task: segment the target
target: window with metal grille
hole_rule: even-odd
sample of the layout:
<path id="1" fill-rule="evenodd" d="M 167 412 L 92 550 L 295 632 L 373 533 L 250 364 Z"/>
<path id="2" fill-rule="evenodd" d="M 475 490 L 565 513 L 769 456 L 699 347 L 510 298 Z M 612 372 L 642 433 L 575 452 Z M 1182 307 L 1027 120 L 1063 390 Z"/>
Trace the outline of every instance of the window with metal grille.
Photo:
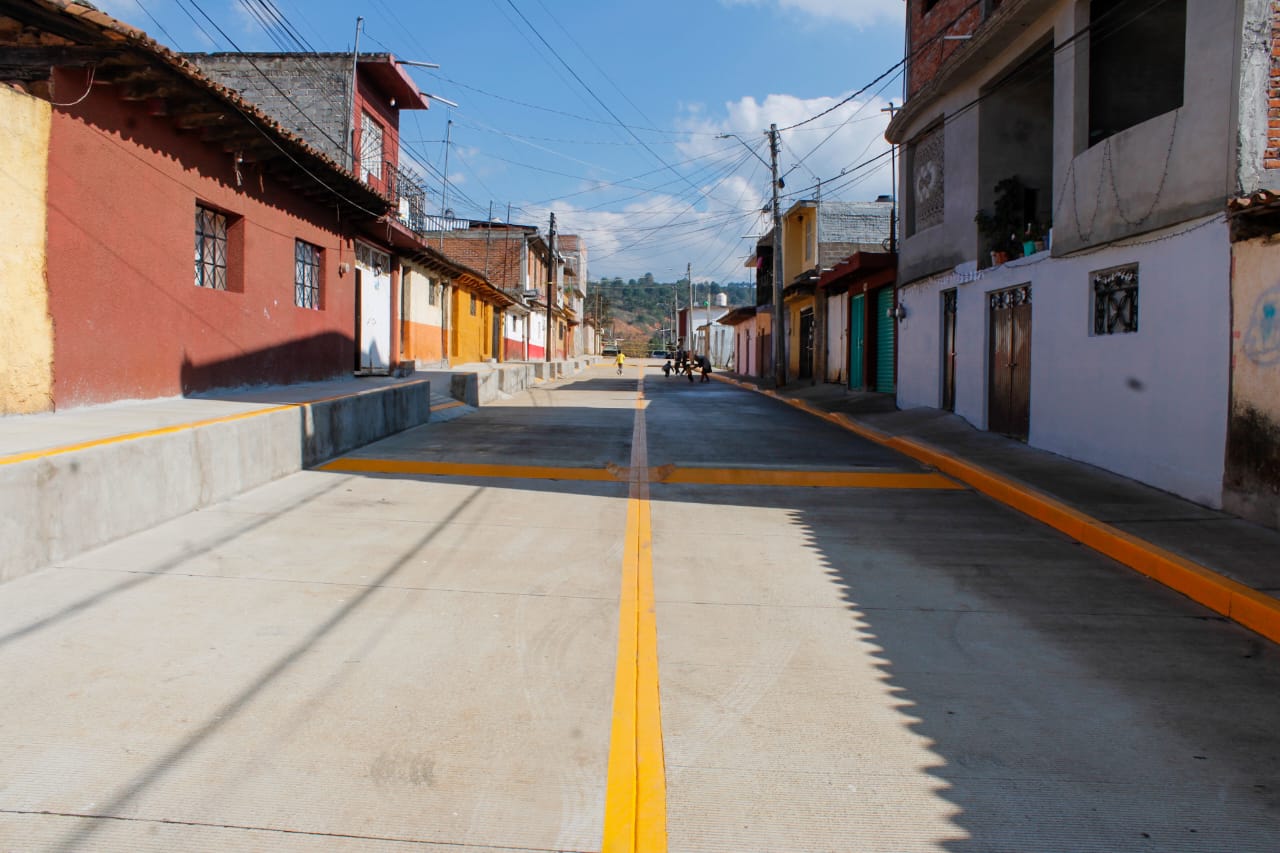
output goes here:
<path id="1" fill-rule="evenodd" d="M 318 310 L 320 306 L 320 272 L 321 248 L 301 240 L 295 240 L 295 304 L 300 307 Z"/>
<path id="2" fill-rule="evenodd" d="M 194 282 L 196 286 L 219 290 L 228 290 L 227 263 L 227 244 L 228 216 L 197 204 L 195 214 Z"/>
<path id="3" fill-rule="evenodd" d="M 470 314 L 474 317 L 477 313 L 477 301 L 475 296 L 471 294 L 470 299 Z"/>
<path id="4" fill-rule="evenodd" d="M 359 153 L 359 165 L 361 178 L 367 181 L 371 178 L 381 181 L 383 176 L 384 132 L 382 124 L 366 111 L 361 113 L 361 139 Z"/>
<path id="5" fill-rule="evenodd" d="M 1093 335 L 1099 335 L 1138 332 L 1138 289 L 1139 283 L 1138 266 L 1134 264 L 1095 272 L 1090 275 L 1093 294 Z"/>

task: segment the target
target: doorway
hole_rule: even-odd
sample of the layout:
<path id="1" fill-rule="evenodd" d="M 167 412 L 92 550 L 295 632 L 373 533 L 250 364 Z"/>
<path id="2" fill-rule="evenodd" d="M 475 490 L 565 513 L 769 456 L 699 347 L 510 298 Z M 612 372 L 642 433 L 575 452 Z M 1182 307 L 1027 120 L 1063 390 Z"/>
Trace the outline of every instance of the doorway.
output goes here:
<path id="1" fill-rule="evenodd" d="M 362 372 L 385 373 L 390 372 L 391 350 L 391 281 L 389 256 L 363 244 L 356 244 L 356 337 L 358 349 L 358 370 Z"/>
<path id="2" fill-rule="evenodd" d="M 942 409 L 955 412 L 956 343 L 957 290 L 953 288 L 943 292 L 942 371 L 943 376 Z"/>
<path id="3" fill-rule="evenodd" d="M 990 345 L 988 415 L 988 429 L 1025 441 L 1029 437 L 1032 315 L 1031 284 L 989 293 Z"/>
<path id="4" fill-rule="evenodd" d="M 812 308 L 802 309 L 799 315 L 800 354 L 798 369 L 798 378 L 805 379 L 813 377 L 815 340 L 814 312 Z"/>

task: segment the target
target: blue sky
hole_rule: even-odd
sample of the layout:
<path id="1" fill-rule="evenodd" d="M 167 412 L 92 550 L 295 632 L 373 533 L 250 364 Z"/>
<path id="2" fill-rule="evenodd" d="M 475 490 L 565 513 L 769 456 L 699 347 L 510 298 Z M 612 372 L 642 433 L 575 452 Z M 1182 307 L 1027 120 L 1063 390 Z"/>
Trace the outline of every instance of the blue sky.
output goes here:
<path id="1" fill-rule="evenodd" d="M 449 2 L 298 0 L 96 0 L 95 5 L 182 51 L 281 49 L 252 10 L 277 9 L 310 47 L 323 52 L 351 50 L 357 16 L 365 17 L 361 50 L 390 51 L 400 58 L 440 63 L 440 70 L 410 69 L 422 90 L 459 103 L 456 109 L 435 101 L 429 111 L 403 113 L 401 131 L 407 154 L 429 180 L 429 213 L 441 210 L 447 121 L 453 120 L 447 206 L 461 217 L 487 218 L 491 201 L 496 217 L 542 226 L 554 210 L 562 233 L 580 233 L 590 250 L 590 276 L 636 277 L 650 271 L 660 280 L 675 280 L 691 262 L 696 280 L 746 280 L 742 262 L 752 243 L 740 238 L 768 229 L 758 211 L 768 202 L 768 170 L 737 141 L 716 139 L 717 133 L 736 132 L 768 160 L 763 132 L 772 121 L 782 128 L 826 110 L 870 82 L 902 57 L 904 0 L 652 0 L 642 3 L 604 3 L 579 0 L 456 0 Z M 868 200 L 891 190 L 887 158 L 841 176 L 841 172 L 885 152 L 883 105 L 901 100 L 901 77 L 892 76 L 850 103 L 783 135 L 784 204 L 812 196 L 819 177 L 824 199 Z"/>

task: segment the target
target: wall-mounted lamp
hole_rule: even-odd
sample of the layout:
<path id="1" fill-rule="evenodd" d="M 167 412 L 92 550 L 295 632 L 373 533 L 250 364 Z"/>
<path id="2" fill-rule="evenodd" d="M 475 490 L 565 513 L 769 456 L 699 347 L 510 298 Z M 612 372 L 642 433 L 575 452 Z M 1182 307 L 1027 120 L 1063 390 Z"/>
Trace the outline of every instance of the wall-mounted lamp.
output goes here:
<path id="1" fill-rule="evenodd" d="M 338 265 L 337 271 L 339 276 L 344 276 L 351 271 L 351 263 L 343 262 Z"/>
<path id="2" fill-rule="evenodd" d="M 904 304 L 898 304 L 898 305 L 888 310 L 887 315 L 889 318 L 901 321 L 905 319 L 907 315 L 907 311 Z"/>

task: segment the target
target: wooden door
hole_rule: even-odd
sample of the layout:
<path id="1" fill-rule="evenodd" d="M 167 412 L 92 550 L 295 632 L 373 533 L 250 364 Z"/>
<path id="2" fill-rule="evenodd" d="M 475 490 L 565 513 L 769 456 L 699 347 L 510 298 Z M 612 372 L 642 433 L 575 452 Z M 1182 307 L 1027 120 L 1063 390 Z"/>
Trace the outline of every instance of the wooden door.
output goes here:
<path id="1" fill-rule="evenodd" d="M 956 331 L 957 301 L 957 289 L 943 291 L 942 373 L 943 373 L 942 409 L 954 412 L 955 408 Z"/>
<path id="2" fill-rule="evenodd" d="M 1031 285 L 1017 287 L 989 294 L 990 327 L 990 361 L 988 430 L 1026 440 L 1029 434 L 1030 408 L 1030 369 L 1032 318 L 1031 307 Z"/>

